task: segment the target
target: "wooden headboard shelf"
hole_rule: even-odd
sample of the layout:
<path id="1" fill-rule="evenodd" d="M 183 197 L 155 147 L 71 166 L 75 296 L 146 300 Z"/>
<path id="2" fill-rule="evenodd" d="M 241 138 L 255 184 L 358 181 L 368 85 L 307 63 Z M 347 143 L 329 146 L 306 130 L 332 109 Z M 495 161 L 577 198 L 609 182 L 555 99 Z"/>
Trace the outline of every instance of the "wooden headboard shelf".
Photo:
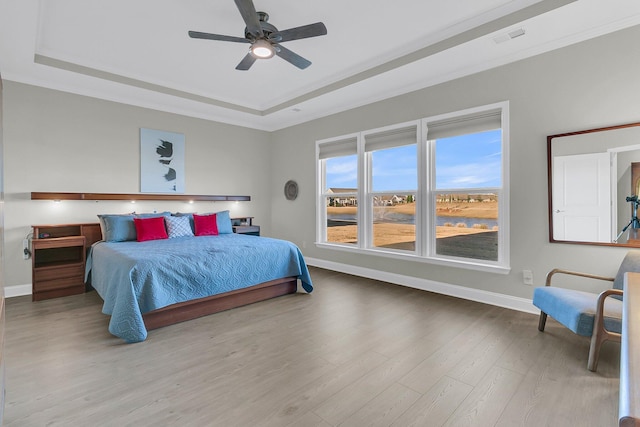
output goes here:
<path id="1" fill-rule="evenodd" d="M 63 192 L 31 192 L 31 200 L 87 200 L 91 201 L 108 200 L 142 201 L 146 200 L 175 201 L 248 201 L 252 200 L 250 196 L 235 195 L 196 195 L 174 194 L 165 194 L 133 193 L 129 194 L 121 193 L 85 193 Z"/>

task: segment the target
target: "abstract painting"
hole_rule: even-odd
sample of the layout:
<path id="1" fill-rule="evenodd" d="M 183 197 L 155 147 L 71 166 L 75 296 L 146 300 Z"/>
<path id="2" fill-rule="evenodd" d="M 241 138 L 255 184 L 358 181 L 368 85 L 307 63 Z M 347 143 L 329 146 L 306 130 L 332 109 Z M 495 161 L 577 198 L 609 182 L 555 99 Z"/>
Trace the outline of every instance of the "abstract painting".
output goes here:
<path id="1" fill-rule="evenodd" d="M 141 192 L 148 193 L 184 193 L 185 181 L 184 156 L 185 148 L 185 138 L 183 134 L 150 129 L 140 128 L 141 163 Z"/>

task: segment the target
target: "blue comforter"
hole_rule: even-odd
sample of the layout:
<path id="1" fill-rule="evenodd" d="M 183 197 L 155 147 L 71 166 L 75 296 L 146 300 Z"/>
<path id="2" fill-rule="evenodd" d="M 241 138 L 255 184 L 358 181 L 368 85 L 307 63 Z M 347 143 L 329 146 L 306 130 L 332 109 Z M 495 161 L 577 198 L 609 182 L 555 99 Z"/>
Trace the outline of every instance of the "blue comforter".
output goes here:
<path id="1" fill-rule="evenodd" d="M 103 313 L 111 315 L 109 332 L 129 342 L 138 342 L 146 339 L 147 333 L 142 317 L 144 313 L 173 304 L 247 287 L 279 278 L 294 276 L 298 277 L 305 291 L 311 292 L 313 288 L 309 273 L 301 252 L 293 243 L 275 239 L 234 234 L 224 234 L 215 236 L 182 237 L 164 240 L 137 242 L 98 243 L 94 245 L 87 261 L 87 274 L 91 273 L 91 284 L 104 301 Z"/>

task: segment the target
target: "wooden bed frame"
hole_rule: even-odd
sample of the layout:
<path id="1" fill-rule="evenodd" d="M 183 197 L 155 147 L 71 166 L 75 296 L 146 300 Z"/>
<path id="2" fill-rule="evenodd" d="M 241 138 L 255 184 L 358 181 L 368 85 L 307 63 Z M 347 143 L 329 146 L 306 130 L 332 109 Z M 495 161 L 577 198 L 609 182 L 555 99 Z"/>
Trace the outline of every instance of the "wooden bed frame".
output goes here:
<path id="1" fill-rule="evenodd" d="M 143 319 L 147 330 L 151 330 L 215 313 L 292 293 L 297 292 L 297 277 L 287 277 L 259 284 L 246 288 L 175 304 L 143 314 Z"/>
<path id="2" fill-rule="evenodd" d="M 150 330 L 193 319 L 222 311 L 297 292 L 297 277 L 285 277 L 245 288 L 207 297 L 175 304 L 143 314 L 143 319 L 146 329 Z M 93 243 L 102 239 L 99 223 L 82 224 L 82 233 L 85 237 L 85 253 Z"/>

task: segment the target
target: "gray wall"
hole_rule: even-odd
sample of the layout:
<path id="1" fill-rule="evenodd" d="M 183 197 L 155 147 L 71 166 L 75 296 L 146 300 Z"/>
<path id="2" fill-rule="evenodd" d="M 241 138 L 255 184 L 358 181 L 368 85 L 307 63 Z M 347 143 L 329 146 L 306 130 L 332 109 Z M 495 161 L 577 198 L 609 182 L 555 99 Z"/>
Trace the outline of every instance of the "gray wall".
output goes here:
<path id="1" fill-rule="evenodd" d="M 546 135 L 640 121 L 640 78 L 640 56 L 629 54 L 637 50 L 636 42 L 640 37 L 640 26 L 498 68 L 276 132 L 274 138 L 272 205 L 272 225 L 274 234 L 290 239 L 299 245 L 306 244 L 305 255 L 312 258 L 458 285 L 530 299 L 533 287 L 522 285 L 522 269 L 533 269 L 535 285 L 543 285 L 545 273 L 556 266 L 604 274 L 614 274 L 627 249 L 548 243 Z M 418 262 L 405 261 L 317 248 L 312 243 L 315 239 L 315 141 L 321 139 L 504 100 L 510 100 L 511 248 L 511 272 L 507 275 L 479 272 Z M 298 180 L 301 195 L 295 202 L 287 202 L 282 195 L 282 186 L 287 179 Z M 595 284 L 586 289 L 599 290 Z"/>
<path id="2" fill-rule="evenodd" d="M 533 269 L 536 286 L 543 283 L 545 273 L 555 266 L 612 275 L 627 249 L 548 243 L 546 163 L 546 135 L 636 121 L 640 121 L 640 57 L 628 53 L 637 51 L 635 40 L 640 39 L 640 28 L 634 28 L 502 67 L 272 133 L 272 134 L 8 82 L 5 82 L 4 96 L 6 284 L 10 286 L 31 283 L 30 262 L 21 260 L 21 241 L 34 223 L 94 222 L 96 213 L 159 210 L 195 210 L 201 212 L 230 208 L 234 215 L 254 215 L 266 234 L 297 242 L 307 257 L 527 298 L 531 296 L 533 287 L 522 285 L 522 269 Z M 511 180 L 511 273 L 504 275 L 315 248 L 315 140 L 505 100 L 510 100 L 511 130 L 510 162 Z M 186 138 L 187 194 L 250 194 L 254 201 L 244 204 L 211 203 L 188 206 L 184 204 L 152 203 L 132 205 L 119 202 L 65 202 L 58 204 L 27 199 L 30 191 L 139 192 L 139 131 L 140 126 L 184 133 Z M 298 181 L 300 189 L 298 200 L 286 201 L 282 187 L 289 178 Z"/>
<path id="3" fill-rule="evenodd" d="M 36 224 L 56 224 L 80 222 L 97 222 L 97 213 L 147 212 L 157 210 L 212 212 L 230 208 L 232 216 L 253 215 L 265 234 L 269 234 L 270 214 L 270 188 L 269 141 L 270 135 L 264 132 L 161 112 L 5 81 L 3 97 L 4 114 L 5 184 L 5 228 L 6 286 L 31 284 L 31 260 L 22 260 L 22 240 L 30 231 L 30 226 Z M 50 201 L 30 201 L 31 191 L 77 192 L 138 193 L 140 189 L 139 167 L 140 159 L 139 131 L 141 127 L 184 133 L 185 139 L 186 194 L 231 194 L 250 195 L 253 201 L 236 203 L 218 202 L 203 202 L 192 205 L 179 202 L 147 202 L 143 203 L 67 201 L 57 204 Z"/>

